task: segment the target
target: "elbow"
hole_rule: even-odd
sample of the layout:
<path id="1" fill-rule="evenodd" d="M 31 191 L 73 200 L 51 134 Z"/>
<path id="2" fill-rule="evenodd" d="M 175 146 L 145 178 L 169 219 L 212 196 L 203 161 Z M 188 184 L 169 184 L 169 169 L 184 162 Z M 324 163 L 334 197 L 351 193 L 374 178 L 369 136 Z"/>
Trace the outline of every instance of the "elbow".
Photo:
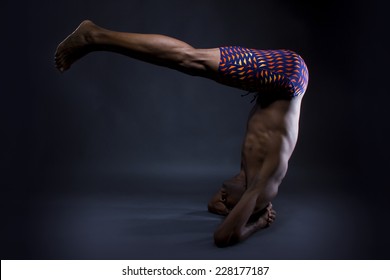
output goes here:
<path id="1" fill-rule="evenodd" d="M 217 247 L 225 247 L 233 245 L 237 243 L 241 240 L 241 231 L 239 230 L 227 231 L 223 229 L 218 229 L 214 234 L 214 242 Z"/>

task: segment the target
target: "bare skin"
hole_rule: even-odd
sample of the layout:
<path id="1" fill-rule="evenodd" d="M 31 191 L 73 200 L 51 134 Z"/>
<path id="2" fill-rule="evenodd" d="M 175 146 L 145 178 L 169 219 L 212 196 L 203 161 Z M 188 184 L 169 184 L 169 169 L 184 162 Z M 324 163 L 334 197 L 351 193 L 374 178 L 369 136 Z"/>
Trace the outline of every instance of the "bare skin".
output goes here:
<path id="1" fill-rule="evenodd" d="M 271 202 L 277 194 L 279 186 L 287 171 L 288 161 L 294 149 L 297 139 L 300 107 L 302 96 L 289 100 L 279 98 L 271 92 L 264 95 L 260 95 L 250 114 L 242 148 L 242 154 L 241 169 L 238 175 L 224 182 L 223 186 L 209 202 L 208 207 L 210 212 L 227 216 L 214 233 L 215 244 L 220 247 L 232 245 L 245 239 L 258 230 L 268 227 L 276 219 L 276 213 L 273 209 Z M 208 49 L 196 49 L 184 42 L 170 37 L 159 35 L 115 32 L 99 27 L 90 21 L 85 21 L 57 47 L 55 58 L 56 67 L 62 72 L 66 71 L 78 60 L 87 54 L 94 51 L 109 51 L 119 53 L 135 59 L 174 69 L 192 75 L 217 80 L 220 55 L 218 48 Z"/>
<path id="2" fill-rule="evenodd" d="M 277 195 L 278 189 L 287 171 L 288 161 L 294 149 L 297 140 L 300 105 L 300 97 L 293 100 L 275 100 L 264 109 L 260 104 L 256 104 L 248 122 L 247 132 L 244 141 L 242 151 L 242 161 L 243 171 L 238 176 L 224 184 L 219 192 L 209 201 L 209 211 L 220 214 L 229 214 L 214 234 L 215 243 L 219 246 L 226 246 L 236 243 L 245 239 L 254 232 L 266 227 L 275 219 L 275 212 L 269 208 L 267 220 L 263 215 L 257 222 L 249 222 L 263 209 L 269 207 L 270 203 Z"/>
<path id="3" fill-rule="evenodd" d="M 109 51 L 119 53 L 140 60 L 162 66 L 172 68 L 191 75 L 204 76 L 210 78 L 214 77 L 217 72 L 219 64 L 219 49 L 195 49 L 186 43 L 176 39 L 162 35 L 146 34 L 128 33 L 112 31 L 99 27 L 87 19 L 81 23 L 79 27 L 62 42 L 57 48 L 55 56 L 55 63 L 57 68 L 62 72 L 68 70 L 74 62 L 92 51 Z"/>

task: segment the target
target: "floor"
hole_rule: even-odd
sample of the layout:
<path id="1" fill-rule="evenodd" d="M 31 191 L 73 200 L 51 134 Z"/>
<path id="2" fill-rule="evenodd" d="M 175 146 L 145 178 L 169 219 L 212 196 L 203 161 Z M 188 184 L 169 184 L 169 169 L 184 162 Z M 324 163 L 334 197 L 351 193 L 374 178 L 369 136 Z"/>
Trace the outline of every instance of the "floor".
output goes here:
<path id="1" fill-rule="evenodd" d="M 38 259 L 370 259 L 373 253 L 372 248 L 373 230 L 361 228 L 361 221 L 368 213 L 359 214 L 359 200 L 341 192 L 337 193 L 327 191 L 329 185 L 339 183 L 335 180 L 321 178 L 317 176 L 305 177 L 305 186 L 302 186 L 302 177 L 297 172 L 291 171 L 283 183 L 277 198 L 273 203 L 277 213 L 277 220 L 271 227 L 255 234 L 245 242 L 228 248 L 216 248 L 213 243 L 213 232 L 223 218 L 207 212 L 206 206 L 208 200 L 223 180 L 224 174 L 215 174 L 168 176 L 163 173 L 148 176 L 110 172 L 91 176 L 81 175 L 73 176 L 71 180 L 53 180 L 50 191 L 35 192 L 27 197 L 27 205 L 20 207 L 18 212 L 10 215 L 7 239 L 7 245 L 3 248 L 7 258 Z"/>

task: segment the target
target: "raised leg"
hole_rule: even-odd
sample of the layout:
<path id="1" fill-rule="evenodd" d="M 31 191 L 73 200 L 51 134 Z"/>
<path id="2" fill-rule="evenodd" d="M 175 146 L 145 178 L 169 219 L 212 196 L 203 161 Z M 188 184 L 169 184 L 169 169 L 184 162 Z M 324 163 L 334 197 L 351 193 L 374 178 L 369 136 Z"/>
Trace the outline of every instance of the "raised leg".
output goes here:
<path id="1" fill-rule="evenodd" d="M 266 103 L 259 97 L 257 103 L 251 113 L 242 151 L 242 169 L 239 175 L 226 182 L 209 204 L 209 211 L 227 216 L 223 223 L 219 226 L 214 235 L 216 245 L 221 246 L 231 245 L 246 238 L 257 230 L 267 227 L 275 218 L 275 212 L 272 208 L 271 202 L 278 192 L 278 188 L 287 170 L 287 163 L 295 146 L 298 130 L 300 99 L 291 100 L 274 98 L 265 98 Z M 221 51 L 217 48 L 209 49 L 196 49 L 184 42 L 173 38 L 161 35 L 129 33 L 111 31 L 100 27 L 89 21 L 85 21 L 58 46 L 55 56 L 56 67 L 62 72 L 68 69 L 79 59 L 93 51 L 109 51 L 125 55 L 129 57 L 180 71 L 187 74 L 210 78 L 229 85 L 229 82 L 219 81 L 218 72 Z"/>
<path id="2" fill-rule="evenodd" d="M 87 20 L 82 22 L 79 27 L 62 42 L 57 48 L 55 56 L 55 63 L 57 68 L 62 72 L 70 68 L 73 63 L 87 54 L 93 51 L 109 51 L 122 54 L 132 58 L 162 66 L 172 68 L 191 75 L 201 76 L 214 79 L 218 72 L 220 54 L 218 48 L 210 49 L 196 49 L 184 42 L 164 35 L 129 33 L 112 31 L 102 28 Z"/>

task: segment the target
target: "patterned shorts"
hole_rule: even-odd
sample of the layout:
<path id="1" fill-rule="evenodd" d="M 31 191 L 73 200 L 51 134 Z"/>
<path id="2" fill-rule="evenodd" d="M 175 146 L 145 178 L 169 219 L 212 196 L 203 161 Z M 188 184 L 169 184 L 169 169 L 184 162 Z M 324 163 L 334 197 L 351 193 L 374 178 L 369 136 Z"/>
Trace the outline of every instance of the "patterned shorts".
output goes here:
<path id="1" fill-rule="evenodd" d="M 281 93 L 287 98 L 295 97 L 303 94 L 306 90 L 309 76 L 307 66 L 301 57 L 293 51 L 287 50 L 262 50 L 252 49 L 235 46 L 220 47 L 219 81 L 220 83 L 238 88 L 259 94 L 276 92 Z"/>

